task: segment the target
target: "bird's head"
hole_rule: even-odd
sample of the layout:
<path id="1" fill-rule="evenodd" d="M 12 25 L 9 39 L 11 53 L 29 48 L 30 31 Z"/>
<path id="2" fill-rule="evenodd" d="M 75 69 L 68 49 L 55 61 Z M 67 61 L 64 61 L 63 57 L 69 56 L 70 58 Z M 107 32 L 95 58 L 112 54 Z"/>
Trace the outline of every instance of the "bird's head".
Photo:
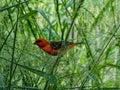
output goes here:
<path id="1" fill-rule="evenodd" d="M 44 46 L 48 45 L 48 41 L 43 38 L 37 38 L 34 43 L 35 44 L 39 46 L 40 47 L 46 47 Z"/>

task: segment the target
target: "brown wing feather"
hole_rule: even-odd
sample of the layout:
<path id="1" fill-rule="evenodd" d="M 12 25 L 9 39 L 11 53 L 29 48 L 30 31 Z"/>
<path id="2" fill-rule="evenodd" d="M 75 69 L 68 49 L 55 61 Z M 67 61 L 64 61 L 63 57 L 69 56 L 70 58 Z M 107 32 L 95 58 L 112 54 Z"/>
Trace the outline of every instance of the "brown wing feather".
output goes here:
<path id="1" fill-rule="evenodd" d="M 68 47 L 66 46 L 72 47 L 78 44 L 82 44 L 84 42 L 76 43 L 70 42 L 66 42 L 65 44 L 61 41 L 53 41 L 49 42 L 51 47 L 55 50 L 57 50 L 61 48 L 63 46 Z"/>
<path id="2" fill-rule="evenodd" d="M 62 46 L 62 41 L 57 41 L 59 42 L 55 41 L 51 41 L 50 44 L 51 47 L 56 50 L 60 49 Z"/>

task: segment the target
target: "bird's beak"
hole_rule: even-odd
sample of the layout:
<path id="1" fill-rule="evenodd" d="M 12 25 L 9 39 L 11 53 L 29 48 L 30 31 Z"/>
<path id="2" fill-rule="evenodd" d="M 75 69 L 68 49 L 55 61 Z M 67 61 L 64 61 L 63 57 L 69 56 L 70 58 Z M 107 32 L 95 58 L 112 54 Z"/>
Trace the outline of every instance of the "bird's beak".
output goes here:
<path id="1" fill-rule="evenodd" d="M 36 42 L 32 43 L 35 44 L 36 44 Z"/>

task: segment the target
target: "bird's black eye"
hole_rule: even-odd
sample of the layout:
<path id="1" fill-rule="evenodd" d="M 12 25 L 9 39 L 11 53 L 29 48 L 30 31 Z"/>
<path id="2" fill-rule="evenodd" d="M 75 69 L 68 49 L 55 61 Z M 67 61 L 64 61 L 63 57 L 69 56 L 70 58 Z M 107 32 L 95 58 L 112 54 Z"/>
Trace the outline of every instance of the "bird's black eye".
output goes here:
<path id="1" fill-rule="evenodd" d="M 36 43 L 38 43 L 43 42 L 41 40 L 37 40 Z"/>

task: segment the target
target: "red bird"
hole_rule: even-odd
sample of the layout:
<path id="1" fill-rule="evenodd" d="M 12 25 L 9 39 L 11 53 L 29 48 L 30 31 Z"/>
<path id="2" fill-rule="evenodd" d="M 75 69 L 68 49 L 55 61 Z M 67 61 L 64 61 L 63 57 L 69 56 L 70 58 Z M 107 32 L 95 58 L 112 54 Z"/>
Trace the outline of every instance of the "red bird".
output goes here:
<path id="1" fill-rule="evenodd" d="M 40 38 L 36 39 L 37 40 L 33 43 L 35 44 L 41 48 L 43 50 L 49 54 L 54 55 L 54 56 L 59 54 L 62 50 L 65 51 L 69 48 L 71 48 L 76 45 L 84 43 L 82 42 L 78 43 L 68 42 L 65 43 L 61 41 L 52 41 L 48 42 L 46 39 L 42 38 Z"/>

